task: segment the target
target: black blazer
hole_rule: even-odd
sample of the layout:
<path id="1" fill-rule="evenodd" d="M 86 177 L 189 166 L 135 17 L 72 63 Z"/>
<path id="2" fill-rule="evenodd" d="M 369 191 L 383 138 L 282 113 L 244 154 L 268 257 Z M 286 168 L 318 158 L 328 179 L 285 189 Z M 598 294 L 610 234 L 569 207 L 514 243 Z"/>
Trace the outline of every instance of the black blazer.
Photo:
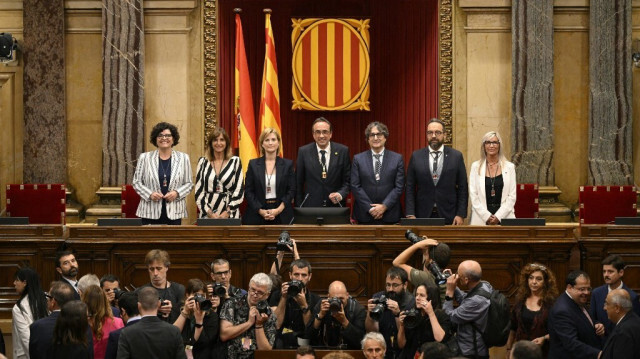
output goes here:
<path id="1" fill-rule="evenodd" d="M 30 358 L 39 359 L 50 358 L 52 351 L 52 343 L 54 330 L 56 322 L 60 314 L 60 311 L 54 311 L 49 316 L 36 321 L 30 325 L 29 353 Z M 91 330 L 88 327 L 87 336 L 87 350 L 93 358 L 93 343 Z"/>
<path id="2" fill-rule="evenodd" d="M 117 359 L 140 358 L 171 359 L 186 359 L 186 355 L 180 330 L 176 327 L 168 323 L 161 320 L 156 316 L 145 316 L 137 324 L 124 328 L 121 333 L 118 345 L 117 355 Z"/>
<path id="3" fill-rule="evenodd" d="M 550 348 L 548 356 L 549 359 L 567 359 L 571 358 L 582 359 L 597 359 L 601 346 L 600 338 L 596 335 L 594 327 L 581 309 L 565 292 L 560 295 L 550 311 L 547 324 L 550 338 Z"/>
<path id="4" fill-rule="evenodd" d="M 606 284 L 594 289 L 591 294 L 590 307 L 590 313 L 595 322 L 599 322 L 603 324 L 605 328 L 605 335 L 601 338 L 601 342 L 604 344 L 606 340 L 613 331 L 615 324 L 610 321 L 604 308 L 604 303 L 608 294 L 608 285 Z M 640 303 L 637 294 L 624 283 L 622 288 L 628 292 L 633 306 L 633 310 L 635 313 L 640 315 Z"/>
<path id="5" fill-rule="evenodd" d="M 322 169 L 318 157 L 316 143 L 312 142 L 299 148 L 297 157 L 296 176 L 297 180 L 296 189 L 296 206 L 300 206 L 306 195 L 310 194 L 302 207 L 321 207 L 324 203 L 327 206 L 335 206 L 328 197 L 330 193 L 337 192 L 343 197 L 342 206 L 345 206 L 346 198 L 349 193 L 350 172 L 351 166 L 350 156 L 348 147 L 338 143 L 330 142 L 331 151 L 326 180 L 322 178 Z"/>
<path id="6" fill-rule="evenodd" d="M 368 150 L 354 156 L 351 174 L 351 190 L 353 194 L 354 203 L 353 210 L 353 217 L 360 223 L 372 223 L 376 222 L 369 212 L 372 203 L 383 204 L 388 208 L 380 222 L 384 223 L 393 224 L 399 222 L 401 215 L 400 199 L 404 188 L 404 164 L 402 156 L 398 153 L 385 149 L 380 172 L 380 180 L 376 181 L 374 168 L 372 151 Z"/>
<path id="7" fill-rule="evenodd" d="M 629 311 L 617 325 L 615 326 L 603 348 L 601 359 L 636 359 L 640 358 L 640 319 L 633 311 Z"/>
<path id="8" fill-rule="evenodd" d="M 137 323 L 140 319 L 134 320 L 128 320 L 124 328 L 120 328 L 109 333 L 108 341 L 107 343 L 105 355 L 105 359 L 116 359 L 117 355 L 118 342 L 120 337 L 120 335 L 123 329 Z"/>
<path id="9" fill-rule="evenodd" d="M 243 217 L 243 223 L 253 225 L 272 224 L 272 221 L 264 221 L 258 212 L 261 209 L 265 208 L 266 195 L 265 190 L 266 185 L 265 178 L 265 156 L 259 158 L 253 159 L 249 162 L 245 180 L 245 199 L 248 205 Z M 292 202 L 295 195 L 295 179 L 292 160 L 276 157 L 275 182 L 275 188 L 277 198 L 286 204 L 283 212 L 278 216 L 281 224 L 288 224 L 293 217 Z"/>
<path id="10" fill-rule="evenodd" d="M 456 215 L 466 219 L 468 199 L 468 184 L 463 155 L 457 150 L 444 146 L 443 153 L 443 168 L 436 187 L 433 182 L 431 170 L 429 166 L 429 148 L 423 148 L 413 152 L 410 160 L 407 174 L 405 203 L 407 216 L 413 215 L 419 218 L 430 218 L 435 203 L 440 216 L 444 218 L 447 224 L 451 224 Z"/>

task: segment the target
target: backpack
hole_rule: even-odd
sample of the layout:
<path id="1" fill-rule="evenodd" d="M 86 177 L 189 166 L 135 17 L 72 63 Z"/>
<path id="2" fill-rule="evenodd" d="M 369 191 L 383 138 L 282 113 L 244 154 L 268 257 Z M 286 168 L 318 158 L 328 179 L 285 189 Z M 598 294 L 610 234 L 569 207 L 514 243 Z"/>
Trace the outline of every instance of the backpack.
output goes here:
<path id="1" fill-rule="evenodd" d="M 487 349 L 491 347 L 498 347 L 506 345 L 510 332 L 511 327 L 510 314 L 510 306 L 508 301 L 504 295 L 497 290 L 494 290 L 490 293 L 483 289 L 479 289 L 472 295 L 479 295 L 488 299 L 490 302 L 488 310 L 488 316 L 486 329 L 482 333 L 482 337 Z M 474 322 L 473 325 L 474 331 L 479 331 Z M 474 348 L 475 346 L 475 334 L 474 337 Z"/>

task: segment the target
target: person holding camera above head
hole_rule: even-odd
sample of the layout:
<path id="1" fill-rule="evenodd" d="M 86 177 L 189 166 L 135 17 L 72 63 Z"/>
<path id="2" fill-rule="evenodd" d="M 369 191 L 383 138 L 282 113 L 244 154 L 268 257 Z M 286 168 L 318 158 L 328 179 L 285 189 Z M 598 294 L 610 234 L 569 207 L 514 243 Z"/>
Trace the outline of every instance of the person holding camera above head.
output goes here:
<path id="1" fill-rule="evenodd" d="M 415 286 L 425 283 L 438 286 L 440 294 L 440 302 L 444 301 L 446 286 L 446 280 L 449 274 L 443 270 L 449 265 L 451 253 L 449 246 L 444 243 L 438 243 L 436 240 L 430 239 L 425 236 L 419 237 L 411 231 L 407 230 L 405 237 L 411 241 L 412 245 L 399 254 L 393 261 L 393 265 L 401 268 L 406 271 L 409 281 Z M 413 267 L 407 264 L 415 252 L 422 251 L 422 270 Z"/>
<path id="2" fill-rule="evenodd" d="M 450 320 L 441 307 L 438 287 L 424 283 L 417 286 L 415 290 L 415 308 L 401 312 L 397 319 L 398 333 L 397 337 L 398 345 L 402 350 L 398 358 L 413 359 L 423 343 L 434 342 L 447 343 L 452 334 L 452 325 Z"/>
<path id="3" fill-rule="evenodd" d="M 340 281 L 335 281 L 330 284 L 328 292 L 328 299 L 323 299 L 317 303 L 313 309 L 313 315 L 314 319 L 307 324 L 306 336 L 310 341 L 312 345 L 345 348 L 351 350 L 360 350 L 360 342 L 365 333 L 365 327 L 366 309 L 356 300 L 350 296 L 344 283 Z"/>
<path id="4" fill-rule="evenodd" d="M 380 332 L 385 339 L 386 343 L 386 351 L 385 358 L 392 359 L 399 356 L 401 349 L 398 345 L 398 329 L 396 323 L 396 319 L 402 311 L 411 309 L 414 305 L 414 296 L 406 290 L 408 278 L 406 273 L 402 268 L 396 267 L 392 267 L 386 272 L 385 290 L 374 294 L 372 298 L 368 302 L 365 326 L 367 332 Z"/>
<path id="5" fill-rule="evenodd" d="M 271 350 L 274 344 L 276 335 L 276 317 L 272 312 L 266 300 L 269 295 L 272 284 L 270 277 L 264 273 L 256 273 L 249 282 L 249 290 L 246 296 L 229 298 L 223 305 L 220 315 L 220 338 L 223 342 L 227 342 L 227 358 L 241 359 L 246 358 L 253 358 L 254 350 Z"/>
<path id="6" fill-rule="evenodd" d="M 192 354 L 187 356 L 196 359 L 207 359 L 211 358 L 214 345 L 218 340 L 219 322 L 216 310 L 221 298 L 214 296 L 210 301 L 207 297 L 205 283 L 199 279 L 190 279 L 187 283 L 185 297 L 185 304 L 178 318 L 173 324 L 181 330 L 186 352 Z"/>
<path id="7" fill-rule="evenodd" d="M 220 303 L 217 311 L 219 315 L 223 304 L 230 298 L 235 297 L 241 297 L 247 294 L 246 290 L 233 286 L 230 282 L 232 274 L 229 263 L 226 259 L 218 258 L 213 261 L 211 265 L 211 272 L 210 276 L 214 283 L 207 286 L 208 292 L 211 296 L 216 296 L 220 297 Z"/>
<path id="8" fill-rule="evenodd" d="M 292 261 L 289 267 L 289 277 L 290 281 L 282 284 L 281 289 L 274 291 L 270 301 L 270 306 L 276 306 L 275 313 L 277 317 L 278 341 L 282 343 L 282 348 L 296 348 L 302 343 L 307 342 L 305 335 L 305 331 L 307 324 L 313 319 L 311 310 L 320 301 L 320 297 L 309 290 L 308 286 L 312 276 L 312 269 L 310 263 L 303 259 L 297 259 Z"/>
<path id="9" fill-rule="evenodd" d="M 292 200 L 296 197 L 295 186 L 296 186 L 293 161 L 278 157 L 281 141 L 280 135 L 274 128 L 265 128 L 259 136 L 260 152 L 262 157 L 250 160 L 245 181 L 245 195 L 248 206 L 243 216 L 243 224 L 254 225 L 289 224 L 293 218 Z"/>
<path id="10" fill-rule="evenodd" d="M 163 250 L 155 249 L 148 252 L 145 257 L 145 263 L 147 266 L 150 278 L 150 282 L 137 289 L 148 287 L 153 287 L 158 291 L 161 302 L 161 306 L 158 310 L 158 317 L 163 320 L 169 323 L 174 323 L 180 314 L 180 310 L 185 291 L 184 286 L 180 283 L 168 281 L 167 274 L 170 264 L 169 254 Z"/>

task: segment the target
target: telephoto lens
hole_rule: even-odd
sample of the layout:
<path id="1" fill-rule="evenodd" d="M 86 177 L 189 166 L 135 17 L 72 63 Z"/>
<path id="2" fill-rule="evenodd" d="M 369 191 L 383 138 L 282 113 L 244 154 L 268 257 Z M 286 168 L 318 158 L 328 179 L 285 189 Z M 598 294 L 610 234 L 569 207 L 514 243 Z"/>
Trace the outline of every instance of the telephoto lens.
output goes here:
<path id="1" fill-rule="evenodd" d="M 423 240 L 423 238 L 422 238 L 417 235 L 412 231 L 409 228 L 405 233 L 405 238 L 407 239 L 413 244 L 417 243 Z"/>
<path id="2" fill-rule="evenodd" d="M 375 299 L 374 297 L 374 299 L 372 303 L 376 306 L 371 310 L 369 314 L 371 318 L 375 321 L 379 321 L 385 309 L 387 309 L 387 302 L 388 298 L 383 295 Z"/>

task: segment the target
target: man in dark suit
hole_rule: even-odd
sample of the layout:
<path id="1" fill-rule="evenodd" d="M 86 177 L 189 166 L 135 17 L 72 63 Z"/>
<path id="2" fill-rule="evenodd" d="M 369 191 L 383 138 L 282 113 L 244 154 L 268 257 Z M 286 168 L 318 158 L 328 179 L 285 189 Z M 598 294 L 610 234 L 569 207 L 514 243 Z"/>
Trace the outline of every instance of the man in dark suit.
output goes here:
<path id="1" fill-rule="evenodd" d="M 445 218 L 445 224 L 462 225 L 467 213 L 468 193 L 468 186 L 466 170 L 462 153 L 456 150 L 443 145 L 445 138 L 445 130 L 444 123 L 435 118 L 430 120 L 427 130 L 428 147 L 413 152 L 410 160 L 407 174 L 405 204 L 406 208 L 406 217 L 411 218 Z"/>
<path id="2" fill-rule="evenodd" d="M 605 334 L 601 341 L 604 343 L 616 324 L 610 321 L 604 308 L 605 300 L 609 292 L 615 289 L 624 289 L 629 293 L 634 312 L 640 315 L 640 303 L 636 293 L 628 287 L 621 281 L 624 274 L 625 263 L 619 255 L 611 255 L 602 260 L 603 272 L 603 276 L 605 284 L 594 289 L 591 295 L 590 313 L 594 321 L 604 324 L 605 330 Z"/>
<path id="3" fill-rule="evenodd" d="M 56 270 L 60 275 L 62 280 L 72 286 L 76 293 L 74 296 L 74 300 L 80 300 L 80 293 L 78 287 L 78 280 L 77 276 L 79 271 L 78 267 L 78 263 L 73 252 L 70 250 L 65 250 L 56 252 Z"/>
<path id="4" fill-rule="evenodd" d="M 601 345 L 600 336 L 604 334 L 604 326 L 599 323 L 595 324 L 585 307 L 589 298 L 590 286 L 590 279 L 587 273 L 579 270 L 575 270 L 568 274 L 566 281 L 566 291 L 558 297 L 548 316 L 548 326 L 550 341 L 549 359 L 567 359 L 571 358 L 582 359 L 595 359 L 599 356 Z"/>
<path id="5" fill-rule="evenodd" d="M 135 358 L 176 359 L 186 358 L 182 337 L 179 328 L 161 320 L 157 315 L 160 302 L 158 292 L 155 288 L 150 286 L 142 288 L 138 292 L 138 309 L 142 317 L 135 325 L 126 327 L 122 330 L 118 344 L 117 357 L 119 359 Z"/>
<path id="6" fill-rule="evenodd" d="M 56 281 L 51 283 L 50 292 L 46 294 L 48 309 L 51 313 L 48 317 L 43 318 L 31 324 L 30 328 L 29 349 L 30 358 L 38 359 L 43 358 L 49 358 L 53 335 L 56 322 L 60 314 L 60 309 L 68 302 L 75 300 L 76 291 L 66 282 L 60 281 Z M 89 348 L 93 347 L 91 332 L 89 330 L 87 339 Z"/>
<path id="7" fill-rule="evenodd" d="M 121 317 L 128 327 L 138 322 L 141 318 L 138 308 L 137 292 L 124 292 L 118 299 L 118 304 L 120 309 Z M 105 359 L 116 359 L 117 355 L 118 343 L 121 333 L 124 328 L 120 328 L 109 333 L 109 335 L 105 355 Z"/>
<path id="8" fill-rule="evenodd" d="M 313 122 L 312 131 L 315 142 L 300 147 L 298 151 L 296 171 L 296 205 L 307 207 L 344 206 L 349 190 L 350 173 L 351 165 L 348 147 L 341 144 L 330 141 L 332 136 L 332 124 L 323 117 L 319 117 Z"/>
<path id="9" fill-rule="evenodd" d="M 628 291 L 621 289 L 614 289 L 607 295 L 604 307 L 609 319 L 615 326 L 604 346 L 601 357 L 601 359 L 636 359 L 640 358 L 640 318 L 632 310 L 631 296 Z"/>
<path id="10" fill-rule="evenodd" d="M 402 156 L 398 153 L 385 149 L 385 144 L 389 134 L 388 128 L 384 124 L 377 122 L 371 122 L 365 130 L 365 138 L 368 142 L 370 149 L 354 156 L 351 174 L 351 189 L 353 193 L 354 200 L 353 217 L 361 224 L 393 224 L 399 222 L 401 214 L 400 198 L 404 187 L 404 164 Z"/>

